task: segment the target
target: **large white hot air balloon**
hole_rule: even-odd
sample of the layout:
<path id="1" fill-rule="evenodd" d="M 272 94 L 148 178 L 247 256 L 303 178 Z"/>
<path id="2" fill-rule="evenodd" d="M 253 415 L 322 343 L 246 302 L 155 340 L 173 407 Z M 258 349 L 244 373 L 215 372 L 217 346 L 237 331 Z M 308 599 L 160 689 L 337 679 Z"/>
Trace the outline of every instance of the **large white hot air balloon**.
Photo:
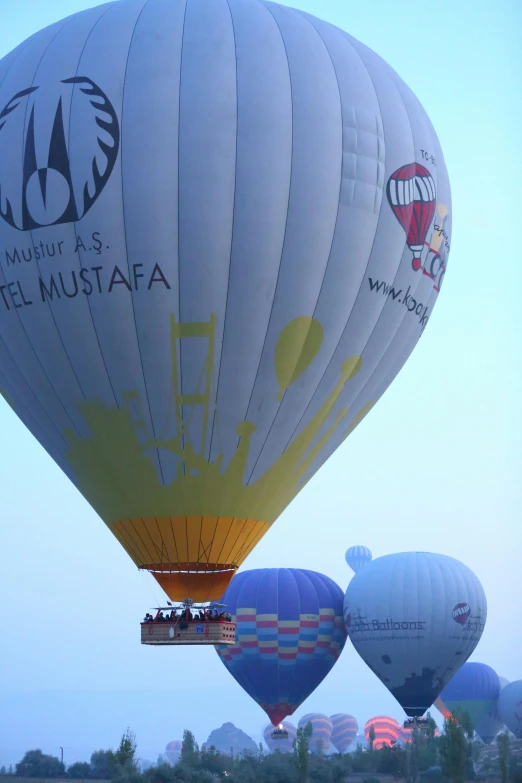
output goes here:
<path id="1" fill-rule="evenodd" d="M 80 490 L 139 567 L 149 570 L 172 598 L 219 599 L 240 564 L 297 493 L 369 411 L 404 365 L 428 323 L 446 270 L 451 234 L 450 188 L 441 149 L 430 121 L 412 92 L 383 60 L 348 34 L 309 15 L 263 0 L 123 0 L 80 12 L 35 34 L 0 62 L 0 390 L 21 419 Z"/>
<path id="2" fill-rule="evenodd" d="M 479 580 L 467 566 L 448 556 L 422 552 L 407 552 L 380 557 L 368 564 L 355 575 L 347 588 L 344 605 L 345 619 L 349 637 L 358 653 L 389 690 L 410 717 L 420 717 L 433 703 L 444 687 L 470 656 L 481 637 L 487 614 L 486 598 Z"/>
<path id="3" fill-rule="evenodd" d="M 498 710 L 500 719 L 517 738 L 522 739 L 522 680 L 518 680 L 509 683 L 502 688 L 498 700 Z"/>

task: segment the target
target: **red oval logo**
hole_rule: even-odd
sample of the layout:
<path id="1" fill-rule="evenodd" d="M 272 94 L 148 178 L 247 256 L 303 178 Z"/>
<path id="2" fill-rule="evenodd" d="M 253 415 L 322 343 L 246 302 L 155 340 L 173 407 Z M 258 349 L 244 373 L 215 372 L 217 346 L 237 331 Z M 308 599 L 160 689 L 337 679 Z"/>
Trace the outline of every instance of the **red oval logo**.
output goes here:
<path id="1" fill-rule="evenodd" d="M 469 604 L 465 603 L 458 603 L 454 608 L 452 612 L 452 616 L 455 622 L 464 625 L 467 621 L 471 613 L 470 609 Z"/>

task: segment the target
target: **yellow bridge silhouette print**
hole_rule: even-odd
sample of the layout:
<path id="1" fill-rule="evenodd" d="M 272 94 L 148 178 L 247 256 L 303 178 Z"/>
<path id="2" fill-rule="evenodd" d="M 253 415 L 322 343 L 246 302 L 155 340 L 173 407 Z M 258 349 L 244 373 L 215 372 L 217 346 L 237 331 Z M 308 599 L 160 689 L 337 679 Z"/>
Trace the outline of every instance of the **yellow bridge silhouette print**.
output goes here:
<path id="1" fill-rule="evenodd" d="M 345 386 L 358 372 L 362 363 L 361 356 L 352 356 L 342 363 L 337 383 L 320 409 L 260 478 L 249 484 L 243 483 L 255 422 L 244 420 L 237 425 L 238 445 L 228 464 L 224 465 L 222 453 L 211 461 L 205 454 L 209 422 L 213 413 L 212 382 L 216 317 L 212 315 L 208 322 L 179 323 L 172 315 L 170 321 L 172 353 L 172 401 L 176 424 L 175 437 L 164 438 L 148 436 L 144 416 L 133 417 L 131 411 L 133 403 L 140 407 L 137 391 L 125 391 L 123 407 L 107 407 L 93 401 L 79 404 L 90 430 L 90 436 L 83 439 L 71 430 L 64 432 L 69 444 L 68 460 L 75 472 L 79 489 L 109 527 L 138 567 L 151 571 L 168 595 L 174 599 L 214 600 L 221 597 L 235 571 L 269 528 L 306 482 L 306 477 L 323 448 L 346 416 L 348 409 L 340 410 L 328 428 L 320 434 Z M 274 371 L 279 388 L 278 400 L 314 360 L 322 344 L 323 328 L 316 319 L 303 316 L 290 321 L 281 332 L 275 346 Z M 204 338 L 209 343 L 198 391 L 192 394 L 182 394 L 178 368 L 178 344 L 184 338 Z M 176 456 L 176 469 L 172 483 L 164 484 L 159 481 L 156 465 L 147 454 L 152 448 L 169 452 Z M 201 438 L 196 444 L 190 436 L 190 409 L 202 410 Z M 357 412 L 344 436 L 354 429 L 374 404 L 373 400 Z"/>

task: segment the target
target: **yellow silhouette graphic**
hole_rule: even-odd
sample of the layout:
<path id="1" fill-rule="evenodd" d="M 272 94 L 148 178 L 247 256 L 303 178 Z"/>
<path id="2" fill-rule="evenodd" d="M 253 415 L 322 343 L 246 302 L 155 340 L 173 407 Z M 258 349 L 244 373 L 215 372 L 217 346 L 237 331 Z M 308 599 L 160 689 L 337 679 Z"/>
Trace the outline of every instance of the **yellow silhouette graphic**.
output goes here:
<path id="1" fill-rule="evenodd" d="M 70 445 L 68 459 L 76 474 L 79 488 L 119 540 L 138 567 L 150 570 L 167 593 L 176 600 L 188 596 L 198 601 L 220 598 L 234 572 L 271 525 L 309 479 L 308 472 L 349 410 L 342 409 L 325 432 L 320 434 L 347 382 L 356 375 L 362 364 L 361 356 L 353 356 L 342 363 L 337 384 L 320 409 L 262 476 L 251 484 L 245 485 L 245 473 L 252 435 L 256 429 L 254 422 L 244 421 L 237 426 L 238 446 L 228 464 L 224 466 L 222 453 L 211 462 L 205 454 L 212 401 L 212 375 L 214 363 L 214 336 L 216 319 L 213 314 L 209 322 L 179 323 L 171 316 L 173 398 L 176 432 L 173 438 L 149 438 L 143 416 L 136 421 L 131 415 L 130 404 L 139 404 L 137 392 L 125 393 L 126 408 L 106 407 L 97 402 L 81 403 L 80 409 L 90 428 L 90 437 L 82 438 L 70 430 L 64 432 Z M 317 320 L 301 316 L 285 326 L 277 340 L 274 361 L 280 399 L 289 387 L 312 363 L 322 345 L 323 329 Z M 201 377 L 202 390 L 194 394 L 181 394 L 178 372 L 178 341 L 195 337 L 207 339 L 208 349 Z M 172 483 L 160 484 L 155 464 L 150 457 L 154 449 L 175 454 L 176 470 Z M 199 452 L 190 438 L 188 409 L 202 410 L 202 435 Z M 357 413 L 345 435 L 355 428 L 373 405 L 374 400 Z"/>

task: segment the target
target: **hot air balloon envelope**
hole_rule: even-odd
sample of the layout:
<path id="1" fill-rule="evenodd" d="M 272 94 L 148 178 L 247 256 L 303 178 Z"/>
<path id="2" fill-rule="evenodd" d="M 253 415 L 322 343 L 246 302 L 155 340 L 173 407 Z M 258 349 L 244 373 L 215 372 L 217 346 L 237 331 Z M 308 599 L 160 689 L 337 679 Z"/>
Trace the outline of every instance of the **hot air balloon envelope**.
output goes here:
<path id="1" fill-rule="evenodd" d="M 345 753 L 348 749 L 357 735 L 358 729 L 358 724 L 356 719 L 350 715 L 344 714 L 335 714 L 330 717 L 333 727 L 331 738 L 331 742 L 339 753 Z"/>
<path id="2" fill-rule="evenodd" d="M 287 715 L 291 715 L 319 684 L 335 664 L 345 644 L 346 636 L 342 615 L 342 591 L 331 579 L 315 572 L 297 569 L 258 569 L 239 573 L 233 580 L 223 599 L 236 624 L 236 642 L 234 646 L 217 646 L 216 650 L 225 666 L 243 688 L 265 711 L 275 727 Z"/>
<path id="3" fill-rule="evenodd" d="M 0 390 L 15 412 L 90 503 L 139 568 L 149 570 L 171 599 L 204 601 L 221 597 L 235 571 L 303 486 L 364 417 L 402 368 L 430 319 L 446 269 L 451 237 L 450 187 L 439 142 L 422 107 L 396 73 L 374 53 L 342 31 L 305 13 L 263 0 L 123 0 L 82 11 L 35 34 L 0 62 L 0 253 L 2 264 L 0 305 Z"/>
<path id="4" fill-rule="evenodd" d="M 372 554 L 370 548 L 363 546 L 352 546 L 346 551 L 345 558 L 347 563 L 355 573 L 372 560 Z"/>
<path id="5" fill-rule="evenodd" d="M 345 620 L 349 636 L 356 650 L 411 717 L 421 716 L 433 703 L 446 684 L 472 653 L 480 638 L 485 624 L 487 609 L 485 596 L 481 584 L 469 568 L 453 558 L 438 554 L 412 552 L 390 555 L 376 559 L 359 571 L 350 582 L 345 595 Z"/>
<path id="6" fill-rule="evenodd" d="M 263 733 L 264 741 L 271 752 L 280 752 L 285 753 L 292 752 L 293 748 L 293 742 L 296 737 L 296 727 L 288 721 L 283 721 L 276 729 L 271 723 L 263 729 Z"/>
<path id="7" fill-rule="evenodd" d="M 311 753 L 320 755 L 327 753 L 331 744 L 331 738 L 333 730 L 333 724 L 330 718 L 325 715 L 318 713 L 311 713 L 303 716 L 298 723 L 298 728 L 305 728 L 310 723 L 312 727 L 312 733 L 310 739 L 309 745 Z"/>
<path id="8" fill-rule="evenodd" d="M 374 748 L 379 749 L 386 745 L 393 746 L 399 739 L 401 728 L 398 722 L 393 718 L 386 716 L 376 716 L 367 721 L 364 730 L 366 738 L 369 739 L 371 729 L 373 728 L 375 733 Z"/>
<path id="9" fill-rule="evenodd" d="M 497 703 L 500 692 L 500 679 L 494 670 L 488 665 L 477 662 L 467 662 L 462 667 L 452 678 L 440 694 L 440 702 L 447 713 L 454 714 L 458 710 L 467 712 L 472 722 L 474 729 L 484 742 L 489 744 L 501 728 L 497 713 Z"/>

